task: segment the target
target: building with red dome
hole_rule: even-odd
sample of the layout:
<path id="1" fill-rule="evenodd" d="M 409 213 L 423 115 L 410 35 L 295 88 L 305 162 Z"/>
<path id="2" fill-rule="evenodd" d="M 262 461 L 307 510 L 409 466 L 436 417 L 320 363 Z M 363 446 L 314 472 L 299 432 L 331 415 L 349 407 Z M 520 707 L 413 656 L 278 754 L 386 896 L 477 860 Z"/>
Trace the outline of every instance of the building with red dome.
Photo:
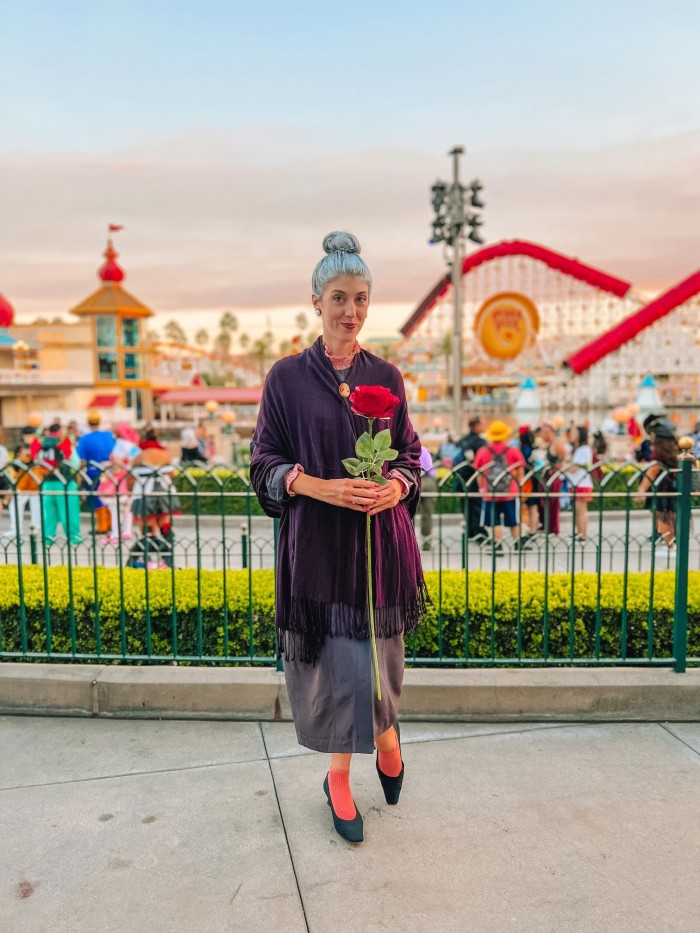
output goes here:
<path id="1" fill-rule="evenodd" d="M 58 416 L 64 421 L 73 420 L 84 421 L 87 410 L 99 409 L 108 422 L 145 420 L 153 417 L 152 360 L 155 364 L 158 392 L 191 382 L 194 374 L 170 360 L 167 368 L 160 365 L 159 357 L 147 340 L 146 323 L 155 313 L 123 287 L 125 274 L 110 238 L 104 252 L 104 261 L 98 270 L 99 288 L 70 310 L 73 322 L 40 317 L 32 323 L 17 323 L 13 306 L 5 296 L 0 295 L 0 424 L 8 428 L 19 428 L 26 423 L 30 413 L 39 413 L 46 419 Z"/>
<path id="2" fill-rule="evenodd" d="M 101 286 L 86 299 L 71 309 L 71 313 L 89 325 L 93 350 L 92 368 L 97 396 L 90 407 L 110 407 L 131 409 L 136 420 L 153 418 L 153 399 L 149 368 L 149 356 L 146 345 L 145 322 L 155 313 L 121 286 L 126 274 L 117 261 L 118 255 L 110 238 L 104 253 L 105 262 L 98 271 Z"/>

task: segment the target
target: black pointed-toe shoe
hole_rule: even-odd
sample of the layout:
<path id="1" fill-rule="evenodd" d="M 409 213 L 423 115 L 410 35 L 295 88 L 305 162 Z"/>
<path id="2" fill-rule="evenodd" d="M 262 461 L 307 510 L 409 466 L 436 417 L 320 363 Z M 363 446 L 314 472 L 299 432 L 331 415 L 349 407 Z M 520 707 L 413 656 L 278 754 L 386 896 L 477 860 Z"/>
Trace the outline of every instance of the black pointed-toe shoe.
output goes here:
<path id="1" fill-rule="evenodd" d="M 384 774 L 379 767 L 379 751 L 377 751 L 376 767 L 384 793 L 387 804 L 394 805 L 398 803 L 401 791 L 405 768 L 403 760 L 400 774 L 395 777 L 391 777 Z M 394 727 L 396 731 L 400 751 L 400 728 L 398 722 L 394 722 Z"/>
<path id="2" fill-rule="evenodd" d="M 355 806 L 355 817 L 351 820 L 345 820 L 338 817 L 334 809 L 329 789 L 328 778 L 328 774 L 324 780 L 323 788 L 326 794 L 328 804 L 331 809 L 335 830 L 340 836 L 349 842 L 354 843 L 363 841 L 363 818 Z"/>

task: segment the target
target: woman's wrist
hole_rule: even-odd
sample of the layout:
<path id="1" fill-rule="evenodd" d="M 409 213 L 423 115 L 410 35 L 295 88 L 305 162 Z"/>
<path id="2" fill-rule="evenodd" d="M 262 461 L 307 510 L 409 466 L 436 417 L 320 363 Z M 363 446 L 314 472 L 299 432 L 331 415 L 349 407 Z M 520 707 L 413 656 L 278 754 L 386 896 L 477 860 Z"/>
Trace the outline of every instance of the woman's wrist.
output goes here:
<path id="1" fill-rule="evenodd" d="M 299 472 L 289 486 L 289 490 L 296 495 L 308 496 L 317 499 L 322 498 L 321 491 L 324 480 L 317 477 L 311 476 L 309 474 Z"/>

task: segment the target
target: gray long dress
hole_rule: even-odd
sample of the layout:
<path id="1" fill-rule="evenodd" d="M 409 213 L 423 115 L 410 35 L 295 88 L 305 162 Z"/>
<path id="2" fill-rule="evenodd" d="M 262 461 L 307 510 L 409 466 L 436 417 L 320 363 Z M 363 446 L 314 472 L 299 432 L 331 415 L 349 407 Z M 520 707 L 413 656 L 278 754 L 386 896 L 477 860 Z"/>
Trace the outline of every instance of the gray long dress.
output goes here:
<path id="1" fill-rule="evenodd" d="M 382 697 L 381 702 L 377 699 L 370 641 L 327 636 L 315 665 L 296 660 L 284 661 L 285 679 L 298 740 L 301 745 L 320 752 L 341 753 L 374 753 L 374 738 L 386 731 L 397 718 L 403 677 L 405 649 L 403 635 L 377 639 L 377 651 Z M 282 499 L 284 492 L 284 476 L 294 464 L 279 466 L 268 482 L 268 492 L 272 498 Z M 335 371 L 339 384 L 347 378 L 349 369 Z"/>

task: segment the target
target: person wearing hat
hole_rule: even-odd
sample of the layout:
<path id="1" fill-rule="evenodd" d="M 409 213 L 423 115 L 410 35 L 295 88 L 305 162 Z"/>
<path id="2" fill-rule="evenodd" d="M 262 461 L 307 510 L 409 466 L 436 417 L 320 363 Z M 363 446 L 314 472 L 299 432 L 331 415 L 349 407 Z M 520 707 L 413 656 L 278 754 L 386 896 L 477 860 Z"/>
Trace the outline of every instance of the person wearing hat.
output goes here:
<path id="1" fill-rule="evenodd" d="M 502 421 L 493 421 L 486 432 L 486 444 L 477 451 L 474 461 L 474 467 L 478 474 L 484 502 L 484 526 L 493 528 L 493 551 L 495 555 L 503 555 L 502 537 L 504 525 L 510 529 L 512 538 L 517 542 L 520 532 L 516 504 L 524 474 L 525 461 L 520 450 L 507 444 L 511 431 L 510 427 Z"/>
<path id="2" fill-rule="evenodd" d="M 85 472 L 84 488 L 90 491 L 87 500 L 88 509 L 95 512 L 96 528 L 99 533 L 107 533 L 110 529 L 110 512 L 96 493 L 104 469 L 109 465 L 110 457 L 115 445 L 115 438 L 112 432 L 100 429 L 101 417 L 99 411 L 91 410 L 87 413 L 88 432 L 78 439 L 77 450 Z"/>

